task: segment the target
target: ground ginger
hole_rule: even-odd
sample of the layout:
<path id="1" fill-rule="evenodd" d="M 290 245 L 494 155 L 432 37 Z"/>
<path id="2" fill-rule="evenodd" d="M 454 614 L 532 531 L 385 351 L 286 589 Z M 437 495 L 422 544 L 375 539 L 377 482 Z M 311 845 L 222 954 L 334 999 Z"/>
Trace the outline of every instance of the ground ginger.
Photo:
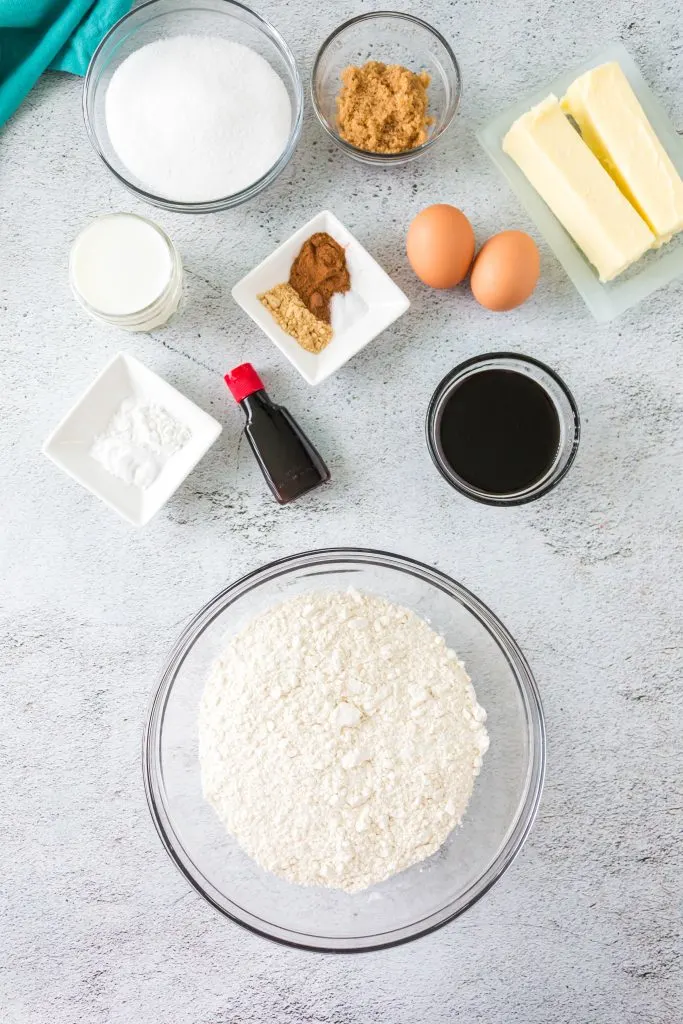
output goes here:
<path id="1" fill-rule="evenodd" d="M 315 354 L 321 352 L 331 341 L 333 334 L 331 326 L 318 318 L 309 310 L 302 299 L 289 283 L 282 283 L 275 286 L 265 293 L 258 296 L 259 300 L 272 315 L 281 328 L 288 334 L 296 339 L 305 350 Z"/>

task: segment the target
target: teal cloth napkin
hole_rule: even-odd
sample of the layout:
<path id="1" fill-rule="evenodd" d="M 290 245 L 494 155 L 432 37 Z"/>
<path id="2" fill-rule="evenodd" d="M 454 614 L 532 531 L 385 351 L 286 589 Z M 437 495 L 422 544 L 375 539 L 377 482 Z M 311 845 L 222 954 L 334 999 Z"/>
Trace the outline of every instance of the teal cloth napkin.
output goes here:
<path id="1" fill-rule="evenodd" d="M 48 68 L 84 75 L 91 56 L 104 34 L 132 5 L 132 0 L 0 0 L 0 126 L 4 123 L 17 108 L 40 76 Z"/>

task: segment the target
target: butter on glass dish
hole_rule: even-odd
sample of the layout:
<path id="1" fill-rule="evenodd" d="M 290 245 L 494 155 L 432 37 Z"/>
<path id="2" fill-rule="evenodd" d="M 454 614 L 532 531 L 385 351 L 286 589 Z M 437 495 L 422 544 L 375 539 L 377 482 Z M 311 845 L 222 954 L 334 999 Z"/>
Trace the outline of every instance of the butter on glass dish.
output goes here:
<path id="1" fill-rule="evenodd" d="M 619 165 L 620 134 L 604 120 L 609 113 L 603 103 L 595 106 L 596 96 L 590 89 L 600 85 L 599 77 L 619 79 L 620 89 L 611 80 L 610 95 L 627 112 L 634 126 L 633 136 L 648 144 L 654 136 L 670 159 L 674 182 L 683 172 L 683 145 L 659 101 L 655 98 L 629 53 L 617 42 L 577 68 L 567 72 L 501 114 L 479 132 L 478 138 L 495 164 L 500 168 L 595 317 L 601 321 L 611 320 L 683 273 L 683 231 L 676 232 L 677 216 L 670 218 L 670 231 L 663 231 L 661 210 L 652 197 L 658 188 L 648 190 L 646 174 L 632 163 Z M 577 160 L 572 162 L 571 175 L 581 176 L 576 195 L 603 195 L 593 211 L 581 204 L 581 216 L 573 219 L 564 188 L 562 201 L 556 196 L 557 188 L 539 172 L 544 160 L 533 158 L 532 148 L 539 143 L 539 130 L 546 140 L 551 130 L 564 133 L 567 145 L 575 142 Z M 650 127 L 638 120 L 638 103 Z M 572 224 L 574 239 L 560 219 Z M 605 67 L 617 63 L 626 81 L 615 68 Z"/>
<path id="2" fill-rule="evenodd" d="M 43 451 L 57 466 L 133 525 L 142 526 L 152 518 L 178 488 L 221 433 L 221 425 L 173 387 L 127 353 L 119 353 L 102 371 L 45 442 Z"/>
<path id="3" fill-rule="evenodd" d="M 232 291 L 233 298 L 275 344 L 309 384 L 316 385 L 340 368 L 409 308 L 408 298 L 357 240 L 331 212 L 323 210 L 297 231 L 260 264 L 237 283 Z M 328 286 L 329 299 L 324 289 L 314 290 L 296 270 L 312 244 L 325 247 L 319 261 L 334 261 L 332 286 Z M 316 303 L 322 290 L 323 303 L 330 302 L 323 315 Z M 303 324 L 300 338 L 287 331 L 296 329 L 294 324 Z M 303 294 L 299 299 L 292 291 L 292 283 Z M 320 315 L 312 315 L 304 300 Z"/>

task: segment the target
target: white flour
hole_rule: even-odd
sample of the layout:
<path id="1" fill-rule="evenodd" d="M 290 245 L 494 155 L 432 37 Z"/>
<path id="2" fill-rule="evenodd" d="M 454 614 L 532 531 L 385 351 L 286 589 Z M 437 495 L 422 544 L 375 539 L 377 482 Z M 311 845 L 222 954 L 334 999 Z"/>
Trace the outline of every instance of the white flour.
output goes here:
<path id="1" fill-rule="evenodd" d="M 126 398 L 109 422 L 104 433 L 96 437 L 90 449 L 90 455 L 110 473 L 128 484 L 145 489 L 153 483 L 170 457 L 178 451 L 190 440 L 191 434 L 188 428 L 176 420 L 161 406 L 140 402 L 133 398 Z"/>
<path id="2" fill-rule="evenodd" d="M 226 197 L 248 187 L 270 169 L 286 147 L 291 126 L 291 102 L 281 77 L 259 53 L 244 45 L 219 37 L 187 35 L 161 39 L 140 48 L 127 57 L 114 73 L 105 95 L 105 116 L 110 141 L 120 160 L 144 187 L 164 197 L 187 202 L 208 201 Z"/>
<path id="3" fill-rule="evenodd" d="M 364 889 L 428 857 L 439 848 L 464 814 L 488 744 L 484 710 L 479 706 L 463 665 L 440 637 L 417 615 L 380 598 L 351 591 L 344 593 L 317 593 L 299 596 L 255 618 L 230 643 L 214 665 L 204 691 L 199 714 L 199 751 L 204 794 L 229 832 L 263 868 L 298 884 L 327 886 L 352 891 Z"/>

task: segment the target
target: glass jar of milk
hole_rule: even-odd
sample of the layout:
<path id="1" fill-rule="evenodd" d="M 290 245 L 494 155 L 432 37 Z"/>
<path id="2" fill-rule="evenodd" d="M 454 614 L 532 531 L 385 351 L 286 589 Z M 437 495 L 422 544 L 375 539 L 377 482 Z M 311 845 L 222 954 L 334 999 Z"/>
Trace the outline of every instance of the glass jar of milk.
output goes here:
<path id="1" fill-rule="evenodd" d="M 69 279 L 75 297 L 92 316 L 105 323 L 131 331 L 148 331 L 165 324 L 178 307 L 182 292 L 183 271 L 180 256 L 171 240 L 160 227 L 143 217 L 129 213 L 115 213 L 101 216 L 85 227 L 72 244 L 69 262 Z"/>

